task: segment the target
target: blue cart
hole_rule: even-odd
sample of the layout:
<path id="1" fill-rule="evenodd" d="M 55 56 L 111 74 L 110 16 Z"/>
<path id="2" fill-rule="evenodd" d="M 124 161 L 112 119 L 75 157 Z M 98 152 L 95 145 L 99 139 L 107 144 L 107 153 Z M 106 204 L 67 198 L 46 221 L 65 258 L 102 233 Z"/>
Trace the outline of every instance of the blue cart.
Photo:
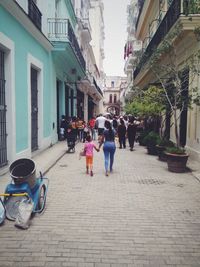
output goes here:
<path id="1" fill-rule="evenodd" d="M 40 177 L 36 177 L 35 172 L 35 165 L 33 161 L 29 159 L 20 159 L 12 163 L 10 167 L 10 173 L 12 180 L 6 187 L 4 194 L 0 194 L 3 198 L 3 201 L 0 197 L 0 225 L 5 219 L 5 217 L 10 220 L 15 220 L 18 214 L 18 209 L 21 202 L 25 200 L 28 201 L 28 200 L 32 201 L 33 205 L 32 213 L 41 213 L 45 208 L 47 192 L 48 188 L 49 180 L 40 173 Z"/>

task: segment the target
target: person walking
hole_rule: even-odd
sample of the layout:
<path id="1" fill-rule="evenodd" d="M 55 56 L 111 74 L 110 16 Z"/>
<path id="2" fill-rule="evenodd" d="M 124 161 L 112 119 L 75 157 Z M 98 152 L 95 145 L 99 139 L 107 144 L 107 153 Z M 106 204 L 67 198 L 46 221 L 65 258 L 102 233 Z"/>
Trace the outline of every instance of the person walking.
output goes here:
<path id="1" fill-rule="evenodd" d="M 113 171 L 114 155 L 116 150 L 115 139 L 115 133 L 111 126 L 111 124 L 109 121 L 105 121 L 105 129 L 102 134 L 99 146 L 99 150 L 101 147 L 103 143 L 104 145 L 103 144 L 104 159 L 105 171 L 105 175 L 108 176 L 108 171 L 109 169 L 111 173 Z"/>
<path id="2" fill-rule="evenodd" d="M 127 135 L 130 148 L 130 151 L 134 151 L 133 150 L 135 139 L 137 127 L 137 124 L 135 123 L 135 119 L 134 117 L 130 117 L 129 122 L 127 129 Z"/>
<path id="3" fill-rule="evenodd" d="M 79 118 L 78 117 L 77 122 L 76 124 L 78 133 L 77 132 L 78 136 L 78 140 L 82 142 L 83 141 L 83 137 L 84 123 L 83 119 Z"/>
<path id="4" fill-rule="evenodd" d="M 101 113 L 96 119 L 96 126 L 98 130 L 98 136 L 101 136 L 104 130 L 104 127 L 106 119 Z"/>
<path id="5" fill-rule="evenodd" d="M 91 133 L 92 139 L 95 140 L 95 123 L 96 121 L 94 117 L 92 117 L 89 121 L 89 125 Z"/>
<path id="6" fill-rule="evenodd" d="M 119 148 L 121 149 L 123 145 L 123 148 L 126 148 L 126 127 L 123 119 L 121 117 L 120 122 L 120 123 L 118 127 L 118 131 L 117 134 L 118 132 L 119 144 L 120 145 Z"/>
<path id="7" fill-rule="evenodd" d="M 99 152 L 99 148 L 97 148 L 95 144 L 92 142 L 92 138 L 91 135 L 89 135 L 86 137 L 86 141 L 87 141 L 84 146 L 84 150 L 86 158 L 86 173 L 89 174 L 90 172 L 90 176 L 93 176 L 93 149 L 94 149 Z"/>

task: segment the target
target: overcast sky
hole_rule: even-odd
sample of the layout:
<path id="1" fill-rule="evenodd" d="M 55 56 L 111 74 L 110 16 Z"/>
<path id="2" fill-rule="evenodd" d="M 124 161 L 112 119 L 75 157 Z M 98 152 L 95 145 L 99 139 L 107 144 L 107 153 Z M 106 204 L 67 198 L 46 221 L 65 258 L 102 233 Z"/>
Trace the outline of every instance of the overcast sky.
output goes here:
<path id="1" fill-rule="evenodd" d="M 106 75 L 110 76 L 125 76 L 124 71 L 124 47 L 127 37 L 127 30 L 126 32 L 127 24 L 127 6 L 130 2 L 130 0 L 103 0 L 104 4 L 104 15 L 105 33 L 104 52 L 105 50 L 104 69 Z"/>

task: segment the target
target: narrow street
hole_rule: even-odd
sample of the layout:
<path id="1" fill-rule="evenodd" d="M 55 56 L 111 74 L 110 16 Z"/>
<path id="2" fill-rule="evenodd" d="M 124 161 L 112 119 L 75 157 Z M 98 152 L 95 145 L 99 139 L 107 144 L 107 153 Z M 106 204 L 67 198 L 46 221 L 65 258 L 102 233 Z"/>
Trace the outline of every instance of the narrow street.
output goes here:
<path id="1" fill-rule="evenodd" d="M 103 158 L 103 152 L 95 153 L 93 178 L 85 174 L 85 158 L 77 159 L 82 144 L 78 144 L 76 154 L 65 154 L 46 175 L 50 180 L 45 213 L 33 217 L 29 230 L 21 230 L 14 227 L 14 223 L 7 220 L 4 225 L 0 227 L 0 266 L 21 266 L 49 266 L 57 267 L 61 266 L 82 267 L 115 267 L 150 266 L 154 267 L 163 266 L 177 266 L 182 267 L 200 266 L 200 182 L 189 173 L 178 174 L 168 172 L 166 163 L 158 161 L 156 156 L 147 155 L 144 147 L 136 145 L 133 153 L 126 149 L 117 149 L 113 173 L 107 178 L 104 173 Z"/>

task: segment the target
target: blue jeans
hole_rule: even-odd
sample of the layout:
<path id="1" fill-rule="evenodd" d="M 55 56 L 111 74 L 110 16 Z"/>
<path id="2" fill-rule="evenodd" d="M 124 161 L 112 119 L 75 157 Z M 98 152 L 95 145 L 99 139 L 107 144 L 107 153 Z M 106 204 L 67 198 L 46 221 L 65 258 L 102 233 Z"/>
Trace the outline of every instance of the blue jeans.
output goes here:
<path id="1" fill-rule="evenodd" d="M 110 171 L 112 171 L 113 164 L 114 160 L 114 155 L 116 148 L 115 143 L 113 142 L 106 141 L 104 144 L 103 149 L 104 153 L 105 167 L 106 173 L 108 170 L 109 164 L 110 162 Z"/>

